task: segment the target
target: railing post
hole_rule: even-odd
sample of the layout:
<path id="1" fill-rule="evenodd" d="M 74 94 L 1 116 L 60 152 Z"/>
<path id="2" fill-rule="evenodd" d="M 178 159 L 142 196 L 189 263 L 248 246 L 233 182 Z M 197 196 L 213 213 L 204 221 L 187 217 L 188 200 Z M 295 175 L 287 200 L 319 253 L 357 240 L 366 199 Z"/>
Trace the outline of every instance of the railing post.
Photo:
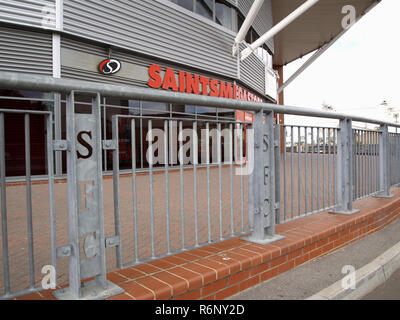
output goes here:
<path id="1" fill-rule="evenodd" d="M 275 172 L 275 218 L 275 224 L 281 224 L 281 138 L 280 140 L 281 134 L 281 126 L 278 121 L 274 125 L 274 150 Z"/>
<path id="2" fill-rule="evenodd" d="M 340 120 L 338 136 L 337 157 L 337 200 L 338 206 L 330 213 L 345 214 L 349 215 L 360 211 L 353 208 L 353 190 L 354 186 L 353 175 L 354 168 L 353 157 L 353 144 L 352 121 L 348 118 Z"/>
<path id="3" fill-rule="evenodd" d="M 89 93 L 92 99 L 91 113 L 83 114 L 75 114 L 75 95 L 73 91 L 67 95 L 66 112 L 67 138 L 67 176 L 68 198 L 68 245 L 56 249 L 57 258 L 69 257 L 69 287 L 60 289 L 53 292 L 54 296 L 60 300 L 92 300 L 104 299 L 123 292 L 124 290 L 106 279 L 106 247 L 108 247 L 104 232 L 103 192 L 102 181 L 102 155 L 100 93 Z M 95 279 L 82 284 L 82 280 L 92 277 Z"/>
<path id="4" fill-rule="evenodd" d="M 250 189 L 253 194 L 251 198 L 253 202 L 251 206 L 252 210 L 251 214 L 252 230 L 252 235 L 244 239 L 256 243 L 265 244 L 269 243 L 285 238 L 275 234 L 275 211 L 277 206 L 275 202 L 275 164 L 274 122 L 273 111 L 265 114 L 261 110 L 255 113 L 254 132 L 254 167 L 251 179 L 253 185 Z"/>
<path id="5" fill-rule="evenodd" d="M 390 198 L 394 196 L 390 194 L 390 174 L 391 176 L 390 167 L 390 159 L 389 154 L 390 150 L 389 145 L 389 136 L 388 125 L 385 124 L 380 126 L 379 139 L 378 141 L 379 143 L 379 192 L 374 196 L 380 198 Z"/>

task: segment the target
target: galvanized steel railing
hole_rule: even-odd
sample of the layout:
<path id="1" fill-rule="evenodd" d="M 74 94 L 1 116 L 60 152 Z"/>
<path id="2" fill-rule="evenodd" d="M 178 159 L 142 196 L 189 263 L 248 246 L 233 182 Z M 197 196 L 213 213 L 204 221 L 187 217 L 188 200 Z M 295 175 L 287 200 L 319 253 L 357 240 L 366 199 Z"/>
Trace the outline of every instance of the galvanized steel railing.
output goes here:
<path id="1" fill-rule="evenodd" d="M 336 168 L 337 146 L 337 128 L 293 126 L 284 125 L 285 145 L 281 157 L 282 161 L 281 178 L 281 222 L 293 219 L 332 208 L 336 205 Z"/>
<path id="2" fill-rule="evenodd" d="M 388 127 L 400 125 L 378 120 L 310 109 L 192 95 L 131 87 L 0 72 L 0 87 L 13 89 L 64 92 L 68 93 L 67 108 L 69 133 L 66 140 L 54 141 L 51 135 L 51 113 L 45 112 L 47 131 L 47 152 L 49 199 L 50 204 L 51 262 L 55 267 L 58 259 L 69 257 L 69 267 L 70 297 L 81 298 L 85 288 L 80 286 L 81 274 L 94 276 L 98 280 L 96 285 L 105 289 L 111 285 L 105 279 L 104 255 L 100 260 L 102 265 L 93 265 L 91 259 L 104 253 L 107 248 L 116 248 L 116 267 L 124 267 L 182 250 L 249 232 L 248 241 L 267 243 L 281 238 L 275 232 L 275 225 L 291 219 L 328 209 L 335 213 L 352 214 L 354 200 L 373 194 L 382 197 L 390 197 L 389 187 L 400 182 L 398 171 L 399 159 L 398 134 L 389 134 Z M 111 140 L 95 138 L 97 155 L 113 153 L 113 178 L 111 187 L 96 176 L 97 185 L 87 185 L 82 189 L 86 203 L 77 198 L 76 178 L 72 170 L 74 163 L 74 90 L 92 93 L 92 115 L 99 119 L 100 95 L 122 98 L 179 103 L 252 111 L 256 117 L 252 127 L 254 135 L 247 134 L 247 167 L 249 175 L 236 178 L 232 171 L 238 167 L 243 171 L 244 163 L 236 164 L 232 161 L 233 131 L 236 122 L 192 119 L 176 119 L 178 128 L 182 128 L 185 120 L 196 133 L 200 126 L 205 128 L 206 139 L 200 141 L 194 137 L 194 161 L 190 167 L 180 163 L 174 168 L 167 162 L 156 168 L 149 161 L 149 168 L 143 177 L 147 182 L 139 187 L 135 160 L 127 177 L 119 169 L 119 121 L 124 118 L 130 127 L 131 155 L 135 159 L 135 116 L 117 115 L 113 117 L 113 135 Z M 69 223 L 69 238 L 60 248 L 55 248 L 53 156 L 55 151 L 68 153 L 68 195 L 71 207 L 63 228 Z M 25 115 L 27 137 L 29 129 L 29 111 L 0 110 L 0 153 L 2 234 L 3 298 L 9 298 L 28 291 L 24 290 L 12 291 L 10 284 L 7 227 L 11 218 L 7 213 L 7 193 L 5 163 L 3 113 L 8 112 L 20 112 Z M 76 208 L 84 208 L 93 201 L 103 210 L 102 196 L 97 200 L 90 196 L 96 190 L 103 190 L 102 181 L 106 190 L 111 190 L 104 199 L 105 209 L 112 193 L 113 217 L 105 217 L 110 210 L 104 210 L 105 242 L 99 244 L 96 232 L 81 239 L 76 227 L 84 228 L 87 222 L 76 216 Z M 294 115 L 336 119 L 340 121 L 338 128 L 323 128 L 315 126 L 279 126 L 274 124 L 275 112 Z M 33 261 L 31 216 L 31 190 L 28 135 L 26 147 L 26 184 L 28 235 L 29 291 L 38 290 Z M 141 118 L 151 129 L 153 121 L 161 121 L 164 129 L 161 143 L 165 159 L 169 158 L 172 118 Z M 210 163 L 210 126 L 216 126 L 217 138 L 217 162 Z M 352 121 L 371 123 L 381 125 L 378 131 L 352 129 Z M 144 194 L 149 197 L 147 222 L 138 216 L 142 203 L 137 197 Z M 228 155 L 222 159 L 221 125 L 227 125 Z M 243 123 L 239 123 L 239 153 L 243 154 Z M 161 190 L 163 207 L 160 215 L 156 215 L 159 203 L 155 191 Z M 192 207 L 188 209 L 185 204 L 185 191 L 193 196 Z M 121 212 L 125 210 L 133 228 L 126 228 Z M 204 164 L 197 160 L 203 146 L 207 156 Z M 81 253 L 90 262 L 80 266 Z M 284 135 L 284 150 L 280 149 L 280 134 Z M 149 231 L 144 238 L 140 238 L 145 226 Z M 149 247 L 140 254 L 141 243 Z M 91 132 L 84 132 L 86 145 Z M 201 191 L 206 202 L 199 203 Z M 165 223 L 157 226 L 161 216 Z M 217 191 L 213 201 L 212 187 Z M 164 238 L 156 238 L 161 230 Z M 78 128 L 86 118 L 80 118 Z M 184 182 L 191 175 L 191 183 Z M 176 206 L 176 212 L 171 209 L 172 204 Z M 216 183 L 210 181 L 214 174 Z M 124 207 L 128 193 L 130 198 Z M 122 179 L 131 182 L 122 184 Z M 100 230 L 101 240 L 104 231 Z"/>

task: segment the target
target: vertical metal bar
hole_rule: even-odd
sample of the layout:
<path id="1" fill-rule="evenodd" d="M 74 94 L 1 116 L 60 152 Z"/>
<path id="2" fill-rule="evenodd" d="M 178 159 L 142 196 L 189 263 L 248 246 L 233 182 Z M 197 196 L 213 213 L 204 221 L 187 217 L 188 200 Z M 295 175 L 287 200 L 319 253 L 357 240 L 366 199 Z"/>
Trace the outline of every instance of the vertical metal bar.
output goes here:
<path id="1" fill-rule="evenodd" d="M 54 187 L 54 165 L 53 142 L 53 118 L 52 120 L 53 115 L 49 114 L 46 118 L 47 156 L 47 172 L 48 176 L 49 198 L 50 222 L 50 235 L 51 255 L 51 259 L 52 265 L 57 271 L 56 243 L 56 225 L 55 210 Z M 57 274 L 55 278 L 56 280 L 56 286 L 57 284 Z"/>
<path id="2" fill-rule="evenodd" d="M 230 201 L 231 221 L 231 233 L 232 237 L 235 234 L 234 229 L 234 206 L 233 199 L 234 195 L 233 184 L 233 126 L 231 122 L 229 125 L 229 144 L 228 149 L 229 147 L 229 151 L 230 181 Z"/>
<path id="3" fill-rule="evenodd" d="M 368 194 L 369 175 L 368 168 L 368 132 L 369 131 L 365 130 L 365 180 L 365 196 L 369 195 Z"/>
<path id="4" fill-rule="evenodd" d="M 1 206 L 2 228 L 2 247 L 3 265 L 4 287 L 6 295 L 10 293 L 10 283 L 9 270 L 8 237 L 7 216 L 6 193 L 6 177 L 5 144 L 4 116 L 4 113 L 0 113 L 0 162 L 1 184 Z"/>
<path id="5" fill-rule="evenodd" d="M 183 165 L 183 122 L 179 121 L 179 152 L 180 174 L 180 195 L 181 217 L 181 225 L 182 249 L 185 249 L 185 222 L 184 201 L 184 186 Z"/>
<path id="6" fill-rule="evenodd" d="M 375 170 L 375 131 L 372 131 L 371 133 L 372 137 L 371 146 L 371 158 L 372 162 L 371 163 L 372 179 L 372 193 L 375 193 L 375 185 L 376 181 Z"/>
<path id="7" fill-rule="evenodd" d="M 328 173 L 328 177 L 327 186 L 328 184 L 327 200 L 328 208 L 331 204 L 331 197 L 330 195 L 332 191 L 331 186 L 332 188 L 331 181 L 331 129 L 329 128 L 327 129 L 328 135 Z"/>
<path id="8" fill-rule="evenodd" d="M 314 164 L 313 166 L 314 158 L 314 129 L 315 128 L 311 127 L 311 212 L 315 211 L 314 210 Z"/>
<path id="9" fill-rule="evenodd" d="M 140 168 L 143 169 L 144 169 L 143 151 L 144 147 L 143 146 L 143 120 L 142 118 L 143 114 L 142 101 L 139 102 L 140 108 L 140 115 L 141 117 L 139 121 L 140 121 L 140 131 L 139 129 L 140 137 L 140 161 L 141 165 Z"/>
<path id="10" fill-rule="evenodd" d="M 255 224 L 254 220 L 255 212 L 255 194 L 256 190 L 255 183 L 256 185 L 255 171 L 254 167 L 248 174 L 248 208 L 249 226 L 251 231 L 254 232 L 255 230 Z M 256 153 L 257 149 L 255 148 L 256 128 L 255 124 L 246 125 L 246 126 L 242 132 L 243 136 L 246 131 L 246 155 L 247 161 L 252 163 L 254 165 L 256 158 Z M 241 172 L 243 177 L 243 173 L 244 175 L 242 162 L 243 155 L 243 151 L 241 154 Z M 250 130 L 254 134 L 249 135 Z M 244 140 L 242 137 L 242 141 Z M 244 200 L 244 194 L 243 197 Z"/>
<path id="11" fill-rule="evenodd" d="M 67 95 L 66 106 L 67 139 L 69 142 L 69 149 L 67 155 L 68 190 L 68 234 L 69 242 L 72 246 L 72 256 L 70 257 L 69 274 L 69 280 L 70 290 L 73 295 L 77 297 L 80 295 L 81 281 L 81 275 L 80 264 L 81 266 L 80 248 L 78 212 L 76 197 L 77 193 L 76 145 L 75 142 L 76 138 L 75 119 L 75 96 L 73 91 Z"/>
<path id="12" fill-rule="evenodd" d="M 205 136 L 206 142 L 206 172 L 207 178 L 206 176 L 207 182 L 207 212 L 208 232 L 208 242 L 210 243 L 212 242 L 211 233 L 211 204 L 210 183 L 210 135 L 209 122 L 207 122 L 206 125 L 206 138 Z"/>
<path id="13" fill-rule="evenodd" d="M 354 129 L 352 129 L 353 135 L 353 150 L 354 154 L 353 171 L 354 171 L 353 178 L 354 183 L 353 194 L 353 199 L 357 199 L 357 131 Z"/>
<path id="14" fill-rule="evenodd" d="M 282 207 L 281 191 L 281 138 L 280 140 L 281 134 L 281 125 L 278 123 L 275 124 L 273 124 L 272 139 L 274 145 L 273 153 L 274 151 L 273 166 L 275 167 L 275 171 L 273 172 L 274 176 L 274 183 L 275 185 L 272 192 L 274 193 L 274 203 L 273 210 L 275 218 L 274 224 L 281 224 L 281 205 Z"/>
<path id="15" fill-rule="evenodd" d="M 240 162 L 240 191 L 241 211 L 241 232 L 244 233 L 244 182 L 243 163 L 243 150 L 244 152 L 243 143 L 244 136 L 243 133 L 243 129 L 244 129 L 242 124 L 239 124 L 239 148 L 240 158 L 239 156 Z M 251 191 L 251 190 L 249 187 L 249 195 L 250 197 Z M 249 202 L 250 202 L 250 198 L 249 197 Z M 248 141 L 247 144 L 245 145 L 248 145 Z"/>
<path id="16" fill-rule="evenodd" d="M 52 124 L 54 119 L 54 135 L 56 140 L 60 140 L 62 139 L 61 128 L 62 128 L 61 121 L 61 94 L 59 93 L 54 93 L 54 117 L 53 119 L 53 115 L 51 118 Z M 55 155 L 55 173 L 57 176 L 62 175 L 62 152 L 57 152 Z M 51 132 L 53 137 L 53 123 L 52 125 L 51 129 Z M 48 146 L 52 149 L 52 145 Z M 53 141 L 50 142 L 53 143 Z M 54 168 L 54 163 L 53 166 Z"/>
<path id="17" fill-rule="evenodd" d="M 134 234 L 134 238 L 135 262 L 137 263 L 139 260 L 138 237 L 138 228 L 137 205 L 137 190 L 136 167 L 136 163 L 137 159 L 136 154 L 136 124 L 135 119 L 131 119 L 131 147 L 132 169 L 132 186 L 133 208 L 133 212 Z"/>
<path id="18" fill-rule="evenodd" d="M 25 132 L 25 168 L 26 190 L 27 212 L 27 223 L 28 245 L 29 265 L 30 287 L 34 289 L 35 283 L 34 253 L 33 236 L 33 229 L 32 206 L 32 199 L 31 178 L 31 174 L 30 139 L 30 116 L 27 112 L 24 116 Z"/>
<path id="19" fill-rule="evenodd" d="M 301 147 L 301 130 L 300 126 L 297 127 L 298 135 L 298 144 L 297 149 L 298 157 L 298 163 L 297 167 L 298 173 L 298 179 L 297 183 L 298 187 L 298 216 L 301 216 L 301 167 L 300 163 Z"/>
<path id="20" fill-rule="evenodd" d="M 170 245 L 170 215 L 169 194 L 169 162 L 168 141 L 168 120 L 164 120 L 164 154 L 165 184 L 166 206 L 166 222 L 167 250 L 167 254 L 171 254 Z"/>
<path id="21" fill-rule="evenodd" d="M 101 102 L 101 98 L 99 92 L 92 99 L 92 104 L 91 109 L 96 123 L 95 130 L 96 139 L 95 141 L 94 148 L 96 153 L 97 163 L 95 178 L 96 191 L 95 198 L 97 199 L 98 209 L 97 207 L 99 221 L 98 226 L 100 230 L 99 235 L 99 239 L 101 244 L 105 244 L 104 223 L 103 186 L 102 165 L 102 147 L 101 124 L 101 107 L 100 109 Z M 99 262 L 100 274 L 95 276 L 95 281 L 97 285 L 103 289 L 107 289 L 106 264 L 106 251 L 105 245 L 101 245 L 99 249 L 100 260 Z M 122 251 L 122 244 L 120 242 L 116 249 Z M 121 237 L 121 230 L 119 230 L 119 237 Z"/>
<path id="22" fill-rule="evenodd" d="M 220 238 L 222 241 L 223 237 L 223 225 L 222 204 L 222 167 L 221 146 L 221 123 L 217 123 L 217 151 L 218 171 L 219 191 L 219 214 L 220 222 L 219 220 L 220 234 Z"/>
<path id="23" fill-rule="evenodd" d="M 152 120 L 148 120 L 148 140 L 149 144 L 148 151 L 149 151 L 148 155 L 149 171 L 150 203 L 150 214 L 151 220 L 150 224 L 151 230 L 151 242 L 152 258 L 155 258 L 155 254 L 154 223 L 154 198 L 153 177 L 153 147 L 152 145 L 153 141 L 152 124 Z"/>
<path id="24" fill-rule="evenodd" d="M 371 131 L 368 131 L 368 175 L 369 179 L 368 188 L 368 194 L 371 194 L 372 192 L 372 177 L 371 154 Z"/>
<path id="25" fill-rule="evenodd" d="M 293 138 L 294 129 L 292 125 L 291 128 L 291 218 L 295 217 L 294 216 L 294 163 L 293 159 L 294 155 L 293 156 L 294 146 L 294 136 Z"/>
<path id="26" fill-rule="evenodd" d="M 287 142 L 286 144 L 287 138 L 287 127 L 283 125 L 284 135 L 284 142 L 283 161 L 283 175 L 284 175 L 283 179 L 284 187 L 283 185 L 284 191 L 284 219 L 286 222 L 287 216 L 287 180 L 286 182 L 287 177 L 286 158 L 286 148 Z"/>
<path id="27" fill-rule="evenodd" d="M 104 96 L 103 101 L 102 109 L 103 111 L 103 139 L 106 140 L 107 138 L 107 133 L 106 116 L 106 99 Z M 104 171 L 107 171 L 107 150 L 105 150 L 103 151 L 104 163 Z"/>
<path id="28" fill-rule="evenodd" d="M 337 160 L 337 128 L 333 129 L 333 182 L 334 186 L 333 190 L 334 200 L 334 205 L 337 205 L 337 170 L 336 166 Z"/>
<path id="29" fill-rule="evenodd" d="M 358 138 L 357 146 L 357 150 L 358 166 L 357 171 L 358 175 L 357 180 L 357 187 L 358 193 L 357 198 L 360 198 L 362 193 L 362 191 L 361 186 L 362 188 L 361 180 L 362 170 L 361 172 L 362 166 L 362 148 L 361 150 L 362 144 L 362 138 L 360 130 L 357 130 L 357 140 Z"/>
<path id="30" fill-rule="evenodd" d="M 198 207 L 197 186 L 197 176 L 198 154 L 198 142 L 197 125 L 197 121 L 194 121 L 193 124 L 193 171 L 194 179 L 193 177 L 194 183 L 194 211 L 195 233 L 195 244 L 196 248 L 199 244 L 198 235 Z"/>
<path id="31" fill-rule="evenodd" d="M 363 190 L 363 134 L 361 130 L 359 130 L 359 171 L 359 198 L 363 197 L 362 196 Z"/>
<path id="32" fill-rule="evenodd" d="M 366 194 L 366 184 L 367 174 L 366 157 L 366 132 L 367 131 L 363 130 L 363 196 L 367 195 Z"/>
<path id="33" fill-rule="evenodd" d="M 381 150 L 380 146 L 381 142 L 381 137 L 380 128 L 377 133 L 377 191 L 380 191 L 380 179 L 381 174 L 380 169 L 380 158 Z"/>
<path id="34" fill-rule="evenodd" d="M 308 213 L 308 144 L 307 139 L 308 129 L 307 127 L 303 128 L 305 129 L 305 179 L 304 177 L 305 185 L 305 211 L 303 212 Z"/>
<path id="35" fill-rule="evenodd" d="M 320 140 L 319 136 L 320 132 L 320 128 L 318 127 L 316 128 L 317 132 L 317 171 L 317 210 L 321 209 L 320 208 L 320 163 L 319 165 L 320 159 Z"/>
<path id="36" fill-rule="evenodd" d="M 119 236 L 121 235 L 120 207 L 120 191 L 119 174 L 120 176 L 119 167 L 119 135 L 118 116 L 112 116 L 112 137 L 116 144 L 116 148 L 113 152 L 113 181 L 114 203 L 114 209 L 115 231 L 116 235 Z M 117 246 L 116 251 L 116 255 L 117 267 L 122 269 L 122 257 L 121 246 Z"/>
<path id="37" fill-rule="evenodd" d="M 326 152 L 326 139 L 325 128 L 323 128 L 323 153 L 322 172 L 323 176 L 322 181 L 323 184 L 322 189 L 322 207 L 325 208 L 326 208 L 325 199 L 325 194 L 326 190 L 325 185 L 326 187 L 325 170 Z"/>

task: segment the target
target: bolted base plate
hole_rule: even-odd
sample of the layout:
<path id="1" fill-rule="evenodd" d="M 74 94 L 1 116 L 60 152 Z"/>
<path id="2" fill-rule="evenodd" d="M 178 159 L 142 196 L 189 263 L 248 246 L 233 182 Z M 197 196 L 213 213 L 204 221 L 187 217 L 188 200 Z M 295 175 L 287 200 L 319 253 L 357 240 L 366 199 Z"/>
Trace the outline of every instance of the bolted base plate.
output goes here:
<path id="1" fill-rule="evenodd" d="M 57 290 L 53 292 L 54 297 L 59 300 L 103 300 L 111 297 L 117 295 L 121 294 L 126 291 L 110 281 L 107 280 L 107 289 L 102 289 L 104 288 L 99 287 L 95 280 L 85 282 L 81 288 L 81 295 L 78 299 L 68 288 L 62 289 Z"/>
<path id="2" fill-rule="evenodd" d="M 265 239 L 257 239 L 252 237 L 254 236 L 250 236 L 242 238 L 241 239 L 246 241 L 255 243 L 263 245 L 269 244 L 283 239 L 287 237 L 280 235 L 275 235 L 271 236 L 267 235 L 263 238 Z"/>
<path id="3" fill-rule="evenodd" d="M 348 211 L 334 210 L 327 212 L 329 213 L 336 214 L 351 215 L 359 212 L 361 210 L 357 209 L 353 209 Z"/>

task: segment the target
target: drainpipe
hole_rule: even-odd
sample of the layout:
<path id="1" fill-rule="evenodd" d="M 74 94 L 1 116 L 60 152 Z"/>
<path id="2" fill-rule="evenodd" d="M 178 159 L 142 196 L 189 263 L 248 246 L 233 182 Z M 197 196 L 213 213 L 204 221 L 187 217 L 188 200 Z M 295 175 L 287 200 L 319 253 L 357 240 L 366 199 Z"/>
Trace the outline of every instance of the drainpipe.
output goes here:
<path id="1" fill-rule="evenodd" d="M 267 41 L 272 38 L 283 29 L 313 6 L 320 0 L 308 0 L 285 18 L 273 27 L 267 32 L 248 47 L 241 52 L 241 59 L 242 61 L 248 57 L 251 53 L 261 46 Z"/>

